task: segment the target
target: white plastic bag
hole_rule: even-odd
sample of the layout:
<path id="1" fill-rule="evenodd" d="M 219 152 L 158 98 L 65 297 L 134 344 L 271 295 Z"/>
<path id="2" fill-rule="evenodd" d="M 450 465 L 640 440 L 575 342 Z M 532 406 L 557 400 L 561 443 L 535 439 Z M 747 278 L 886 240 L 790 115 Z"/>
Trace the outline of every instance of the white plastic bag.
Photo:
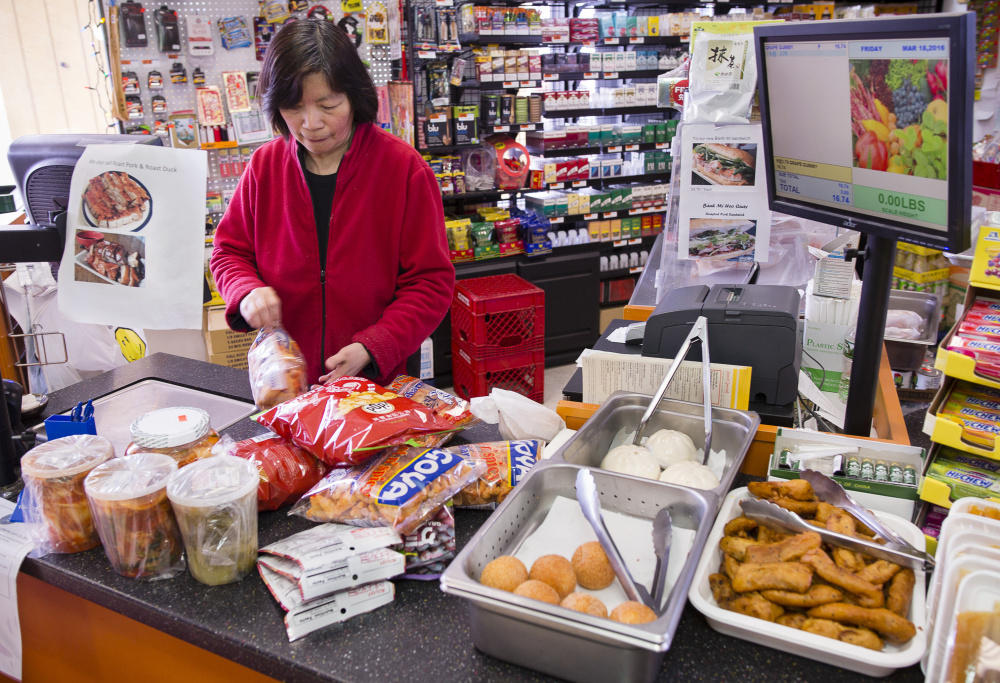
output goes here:
<path id="1" fill-rule="evenodd" d="M 540 439 L 549 442 L 562 430 L 566 427 L 564 420 L 553 411 L 526 397 L 511 391 L 494 388 L 488 397 L 479 397 L 471 399 L 471 412 L 485 422 L 492 424 L 499 423 L 500 436 L 505 440 Z"/>

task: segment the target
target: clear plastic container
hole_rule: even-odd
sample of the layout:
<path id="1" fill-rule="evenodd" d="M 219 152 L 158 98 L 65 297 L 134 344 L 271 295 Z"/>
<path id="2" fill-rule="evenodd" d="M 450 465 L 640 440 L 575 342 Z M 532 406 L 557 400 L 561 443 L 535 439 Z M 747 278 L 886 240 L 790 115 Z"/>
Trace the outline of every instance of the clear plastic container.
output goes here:
<path id="1" fill-rule="evenodd" d="M 84 487 L 106 555 L 114 570 L 126 577 L 151 580 L 176 576 L 184 570 L 183 545 L 176 519 L 166 494 L 167 479 L 178 469 L 177 462 L 168 455 L 157 453 L 138 453 L 107 461 L 92 470 L 84 481 Z"/>
<path id="2" fill-rule="evenodd" d="M 259 482 L 259 472 L 251 462 L 232 456 L 220 455 L 195 462 L 172 475 L 167 485 L 167 494 L 174 509 L 184 542 L 189 569 L 196 579 L 208 585 L 217 585 L 238 581 L 252 571 L 255 565 L 258 547 L 257 528 L 257 489 Z"/>
<path id="3" fill-rule="evenodd" d="M 24 507 L 26 520 L 29 524 L 38 554 L 82 552 L 97 547 L 101 542 L 93 521 L 84 490 L 84 479 L 97 466 L 114 457 L 114 446 L 104 437 L 86 434 L 69 436 L 43 443 L 25 454 L 21 460 L 21 469 L 28 499 Z"/>
<path id="4" fill-rule="evenodd" d="M 209 414 L 205 410 L 191 407 L 171 407 L 148 412 L 133 421 L 130 427 L 132 442 L 126 449 L 126 456 L 141 452 L 161 453 L 169 456 L 175 460 L 180 467 L 211 456 L 211 447 L 219 441 L 219 436 L 210 426 Z"/>

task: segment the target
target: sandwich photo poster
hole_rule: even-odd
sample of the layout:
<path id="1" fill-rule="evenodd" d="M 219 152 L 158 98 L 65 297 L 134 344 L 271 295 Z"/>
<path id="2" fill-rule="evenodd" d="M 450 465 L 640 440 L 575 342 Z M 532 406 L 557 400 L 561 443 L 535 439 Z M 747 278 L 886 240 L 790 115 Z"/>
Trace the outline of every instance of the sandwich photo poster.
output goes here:
<path id="1" fill-rule="evenodd" d="M 204 274 L 205 180 L 207 176 L 207 153 L 200 150 L 183 150 L 134 144 L 92 144 L 87 146 L 74 169 L 70 188 L 65 247 L 59 271 L 58 301 L 61 314 L 72 321 L 154 329 L 201 329 Z"/>
<path id="2" fill-rule="evenodd" d="M 767 262 L 769 254 L 770 220 L 763 169 L 758 173 L 758 162 L 762 153 L 762 132 L 759 124 L 717 126 L 713 124 L 684 124 L 681 133 L 681 169 L 678 238 L 678 258 L 717 262 Z"/>

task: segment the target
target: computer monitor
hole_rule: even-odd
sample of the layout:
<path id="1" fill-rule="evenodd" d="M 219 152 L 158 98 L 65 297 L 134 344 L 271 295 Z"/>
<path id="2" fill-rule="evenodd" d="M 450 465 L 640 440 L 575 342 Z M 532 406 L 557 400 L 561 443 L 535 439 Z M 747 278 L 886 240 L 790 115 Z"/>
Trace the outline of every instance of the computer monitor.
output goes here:
<path id="1" fill-rule="evenodd" d="M 769 204 L 772 210 L 875 235 L 955 252 L 968 248 L 971 220 L 973 79 L 975 14 L 959 13 L 774 24 L 754 27 L 759 69 L 759 88 Z"/>

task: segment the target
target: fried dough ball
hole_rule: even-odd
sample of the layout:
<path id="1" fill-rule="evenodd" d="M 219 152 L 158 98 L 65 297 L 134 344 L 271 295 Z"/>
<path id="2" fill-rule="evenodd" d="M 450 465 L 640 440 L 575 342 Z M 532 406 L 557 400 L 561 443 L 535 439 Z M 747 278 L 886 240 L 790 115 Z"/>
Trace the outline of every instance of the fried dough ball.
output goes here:
<path id="1" fill-rule="evenodd" d="M 572 557 L 572 566 L 575 572 L 576 579 L 580 586 L 587 589 L 598 590 L 605 588 L 613 582 L 616 576 L 604 550 L 599 542 L 594 541 L 582 544 L 575 551 Z"/>
<path id="2" fill-rule="evenodd" d="M 574 592 L 569 595 L 559 604 L 563 607 L 602 618 L 607 618 L 608 614 L 606 607 L 602 601 L 595 597 L 586 593 Z"/>
<path id="3" fill-rule="evenodd" d="M 610 619 L 625 624 L 641 624 L 651 622 L 656 619 L 656 614 L 651 608 L 638 602 L 632 601 L 627 601 L 617 606 L 610 614 Z"/>
<path id="4" fill-rule="evenodd" d="M 533 580 L 537 580 L 547 584 L 557 591 L 560 601 L 575 590 L 577 581 L 575 572 L 571 563 L 560 555 L 545 555 L 537 559 L 533 564 L 528 577 Z"/>
<path id="5" fill-rule="evenodd" d="M 512 592 L 521 584 L 528 580 L 528 571 L 522 562 L 515 557 L 503 555 L 488 563 L 481 573 L 480 584 L 506 591 Z"/>
<path id="6" fill-rule="evenodd" d="M 543 582 L 529 579 L 521 584 L 514 590 L 514 594 L 555 605 L 560 603 L 559 596 L 555 589 Z"/>

